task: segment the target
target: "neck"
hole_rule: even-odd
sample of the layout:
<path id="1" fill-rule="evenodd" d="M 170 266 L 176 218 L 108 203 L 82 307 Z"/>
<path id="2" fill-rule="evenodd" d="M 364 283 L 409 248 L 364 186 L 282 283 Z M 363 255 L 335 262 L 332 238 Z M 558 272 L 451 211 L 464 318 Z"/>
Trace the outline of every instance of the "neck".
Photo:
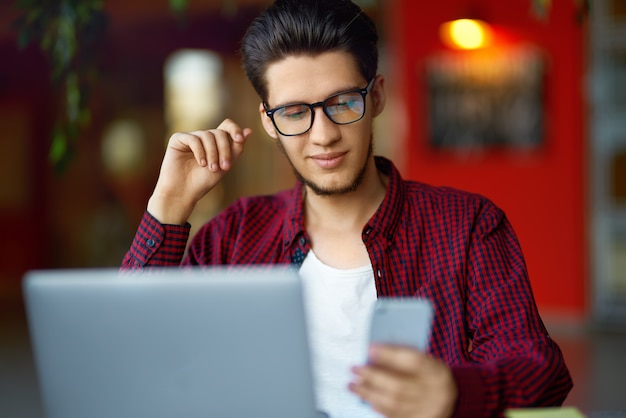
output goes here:
<path id="1" fill-rule="evenodd" d="M 360 231 L 378 208 L 386 193 L 386 179 L 377 170 L 372 157 L 361 183 L 356 190 L 336 195 L 321 196 L 314 193 L 306 186 L 305 191 L 305 217 L 308 230 L 315 229 L 323 226 L 324 229 L 333 229 L 339 231 L 356 230 Z"/>

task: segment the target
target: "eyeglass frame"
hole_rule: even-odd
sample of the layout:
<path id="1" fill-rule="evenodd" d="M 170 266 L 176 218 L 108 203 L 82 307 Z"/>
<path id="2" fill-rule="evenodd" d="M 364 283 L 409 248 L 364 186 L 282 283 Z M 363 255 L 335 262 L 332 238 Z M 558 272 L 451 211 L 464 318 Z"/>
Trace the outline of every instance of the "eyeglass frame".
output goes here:
<path id="1" fill-rule="evenodd" d="M 357 88 L 336 93 L 329 96 L 325 99 L 311 104 L 300 102 L 279 106 L 268 110 L 268 105 L 265 101 L 263 104 L 266 115 L 270 118 L 276 130 L 283 136 L 298 136 L 307 133 L 313 126 L 315 115 L 315 107 L 322 107 L 323 112 L 330 121 L 338 125 L 348 125 L 360 121 L 364 116 L 366 112 L 366 97 L 376 78 L 375 75 L 369 82 L 365 88 Z M 325 103 L 334 97 L 350 93 L 360 93 L 363 100 L 363 112 L 359 118 L 349 122 L 336 122 L 328 112 Z M 310 111 L 311 115 L 309 127 L 301 133 L 293 134 L 285 134 L 279 129 L 274 119 L 274 113 L 280 110 L 292 106 L 306 106 Z"/>

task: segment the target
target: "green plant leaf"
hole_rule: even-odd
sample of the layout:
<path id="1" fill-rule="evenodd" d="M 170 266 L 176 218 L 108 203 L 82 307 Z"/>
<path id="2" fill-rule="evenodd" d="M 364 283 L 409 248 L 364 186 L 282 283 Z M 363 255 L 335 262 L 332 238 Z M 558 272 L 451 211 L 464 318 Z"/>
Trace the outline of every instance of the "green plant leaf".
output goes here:
<path id="1" fill-rule="evenodd" d="M 49 153 L 49 160 L 54 166 L 61 161 L 66 153 L 68 143 L 67 138 L 63 130 L 58 127 L 55 130 L 52 141 Z"/>
<path id="2" fill-rule="evenodd" d="M 171 10 L 177 14 L 182 14 L 186 9 L 188 0 L 169 0 L 170 8 Z"/>

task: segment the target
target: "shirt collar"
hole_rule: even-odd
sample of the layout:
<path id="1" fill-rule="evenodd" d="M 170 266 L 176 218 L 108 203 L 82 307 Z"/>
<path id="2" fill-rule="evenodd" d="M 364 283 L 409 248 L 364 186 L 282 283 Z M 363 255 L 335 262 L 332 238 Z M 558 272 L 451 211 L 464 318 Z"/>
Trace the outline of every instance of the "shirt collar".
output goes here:
<path id="1" fill-rule="evenodd" d="M 384 199 L 378 209 L 364 227 L 364 231 L 369 230 L 370 240 L 379 235 L 386 239 L 388 244 L 392 242 L 404 207 L 403 202 L 405 198 L 405 191 L 403 185 L 403 180 L 399 172 L 393 163 L 389 160 L 383 157 L 375 157 L 375 161 L 378 171 L 388 177 L 388 182 Z"/>
<path id="2" fill-rule="evenodd" d="M 304 185 L 302 181 L 298 181 L 293 189 L 292 187 L 285 223 L 283 241 L 285 247 L 290 247 L 296 239 L 304 236 Z"/>

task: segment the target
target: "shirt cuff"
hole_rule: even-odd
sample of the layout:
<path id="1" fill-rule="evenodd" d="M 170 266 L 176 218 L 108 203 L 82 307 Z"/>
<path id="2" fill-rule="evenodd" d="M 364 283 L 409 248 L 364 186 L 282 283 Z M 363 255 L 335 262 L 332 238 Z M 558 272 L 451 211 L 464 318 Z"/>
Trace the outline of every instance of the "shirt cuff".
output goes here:
<path id="1" fill-rule="evenodd" d="M 166 225 L 162 224 L 148 212 L 145 211 L 132 244 L 129 252 L 133 259 L 136 267 L 143 267 L 147 265 L 164 266 L 168 266 L 179 265 L 183 257 L 190 229 L 188 222 L 184 225 Z"/>
<path id="2" fill-rule="evenodd" d="M 452 366 L 452 373 L 457 385 L 458 393 L 454 414 L 451 416 L 454 418 L 463 418 L 480 417 L 484 416 L 485 402 L 486 397 L 484 380 L 479 369 L 470 365 L 461 365 L 457 366 Z"/>

